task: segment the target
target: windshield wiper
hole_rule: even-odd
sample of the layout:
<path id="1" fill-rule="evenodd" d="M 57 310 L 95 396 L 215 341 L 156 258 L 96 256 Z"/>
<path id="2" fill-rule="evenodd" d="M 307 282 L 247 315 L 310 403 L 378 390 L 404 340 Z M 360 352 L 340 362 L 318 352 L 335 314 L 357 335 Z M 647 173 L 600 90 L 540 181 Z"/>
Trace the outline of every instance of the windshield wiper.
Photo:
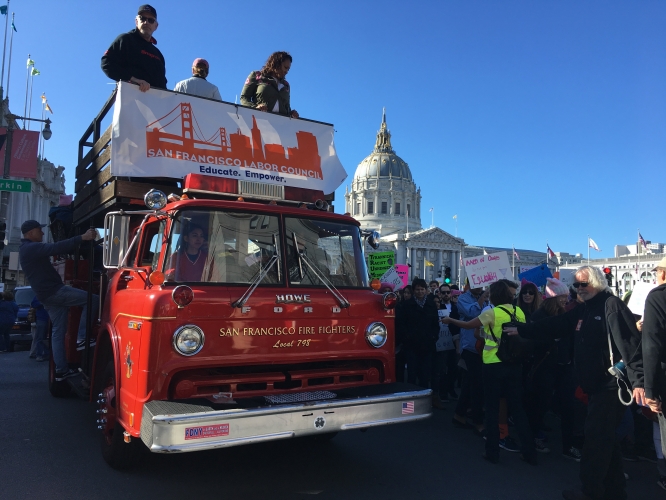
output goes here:
<path id="1" fill-rule="evenodd" d="M 299 250 L 295 233 L 292 233 L 298 259 L 299 268 L 301 275 L 301 280 L 303 276 L 301 261 L 305 263 L 306 265 L 313 273 L 328 289 L 331 293 L 338 301 L 343 309 L 344 308 L 350 307 L 350 304 L 344 296 L 340 292 L 323 274 L 316 266 L 312 264 L 306 256 L 304 251 Z"/>
<path id="2" fill-rule="evenodd" d="M 232 307 L 238 308 L 244 306 L 260 283 L 266 277 L 273 266 L 280 260 L 279 248 L 276 244 L 273 255 L 264 268 L 261 268 L 259 273 L 256 277 L 250 284 L 249 288 L 245 292 L 239 299 L 232 303 Z M 278 266 L 278 275 L 280 274 L 279 269 L 279 263 Z M 275 240 L 275 234 L 274 236 L 274 242 Z"/>

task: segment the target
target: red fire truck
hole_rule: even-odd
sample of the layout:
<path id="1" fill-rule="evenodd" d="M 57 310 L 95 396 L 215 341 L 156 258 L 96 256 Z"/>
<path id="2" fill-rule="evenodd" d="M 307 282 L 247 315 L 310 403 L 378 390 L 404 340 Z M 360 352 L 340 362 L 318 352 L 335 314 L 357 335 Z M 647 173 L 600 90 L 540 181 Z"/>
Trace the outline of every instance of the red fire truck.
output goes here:
<path id="1" fill-rule="evenodd" d="M 62 397 L 74 391 L 96 403 L 104 458 L 112 468 L 125 468 L 134 464 L 145 448 L 156 453 L 187 452 L 311 435 L 326 439 L 341 431 L 419 420 L 431 416 L 431 391 L 395 381 L 394 322 L 395 294 L 378 294 L 379 282 L 370 282 L 364 258 L 364 245 L 377 246 L 378 234 L 362 231 L 353 217 L 334 213 L 323 191 L 257 181 L 202 173 L 208 166 L 197 163 L 195 171 L 182 177 L 174 175 L 166 159 L 151 176 L 117 176 L 115 148 L 127 148 L 117 128 L 124 118 L 115 91 L 80 140 L 73 217 L 74 232 L 81 233 L 89 227 L 104 228 L 98 245 L 57 263 L 67 283 L 89 291 L 89 310 L 99 300 L 99 315 L 89 314 L 87 335 L 97 343 L 77 353 L 75 338 L 81 309 L 71 308 L 66 342 L 69 365 L 79 368 L 80 376 L 56 383 L 51 361 L 49 387 L 53 396 Z M 186 98 L 200 109 L 226 107 L 233 112 L 255 113 L 250 109 L 160 90 L 146 93 L 164 99 Z M 258 112 L 252 123 L 271 118 L 271 129 L 286 137 L 299 121 Z M 188 136 L 161 132 L 165 144 L 183 145 Z M 222 153 L 231 159 L 234 142 L 220 139 Z M 254 154 L 277 150 L 254 140 Z M 234 165 L 234 161 L 208 157 L 208 164 Z M 114 104 L 113 123 L 102 133 L 102 126 Z M 142 110 L 145 97 L 137 92 L 132 103 Z M 181 119 L 194 121 L 181 102 Z M 160 132 L 151 122 L 149 133 Z"/>

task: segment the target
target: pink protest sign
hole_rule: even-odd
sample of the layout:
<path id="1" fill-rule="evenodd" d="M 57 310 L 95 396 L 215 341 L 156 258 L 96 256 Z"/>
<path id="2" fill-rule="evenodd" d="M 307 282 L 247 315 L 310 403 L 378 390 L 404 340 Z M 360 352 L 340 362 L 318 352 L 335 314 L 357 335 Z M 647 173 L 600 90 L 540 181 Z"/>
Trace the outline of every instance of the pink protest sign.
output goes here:
<path id="1" fill-rule="evenodd" d="M 401 278 L 403 283 L 401 288 L 408 285 L 408 274 L 409 266 L 407 265 L 401 264 L 397 264 L 394 266 L 396 271 Z"/>

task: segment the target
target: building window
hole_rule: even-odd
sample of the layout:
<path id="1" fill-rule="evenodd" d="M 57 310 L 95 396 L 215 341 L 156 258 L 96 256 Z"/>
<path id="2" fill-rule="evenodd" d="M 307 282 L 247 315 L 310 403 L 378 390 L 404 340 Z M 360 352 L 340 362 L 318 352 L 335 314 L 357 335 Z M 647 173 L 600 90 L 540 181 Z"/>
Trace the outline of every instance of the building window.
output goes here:
<path id="1" fill-rule="evenodd" d="M 409 217 L 411 214 L 411 206 L 408 202 L 407 207 L 407 216 Z"/>
<path id="2" fill-rule="evenodd" d="M 360 212 L 360 203 L 356 203 L 355 206 L 355 215 L 358 215 Z"/>
<path id="3" fill-rule="evenodd" d="M 386 214 L 388 213 L 387 202 L 381 202 L 381 214 Z"/>
<path id="4" fill-rule="evenodd" d="M 395 215 L 400 215 L 400 203 L 396 203 L 395 206 Z"/>
<path id="5" fill-rule="evenodd" d="M 374 212 L 374 202 L 370 201 L 368 201 L 367 204 L 367 213 L 369 214 L 373 214 Z"/>

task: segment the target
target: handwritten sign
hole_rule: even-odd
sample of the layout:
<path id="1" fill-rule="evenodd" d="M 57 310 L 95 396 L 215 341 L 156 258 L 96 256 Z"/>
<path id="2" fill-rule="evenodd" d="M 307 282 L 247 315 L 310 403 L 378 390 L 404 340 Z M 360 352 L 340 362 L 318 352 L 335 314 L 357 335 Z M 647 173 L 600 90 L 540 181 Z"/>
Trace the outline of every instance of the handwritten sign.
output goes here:
<path id="1" fill-rule="evenodd" d="M 568 287 L 572 286 L 575 280 L 575 269 L 566 269 L 560 268 L 559 275 L 559 280 L 563 283 Z"/>
<path id="2" fill-rule="evenodd" d="M 393 267 L 395 262 L 394 253 L 389 251 L 390 252 L 377 252 L 368 254 L 368 264 L 370 276 L 373 278 L 380 278 L 389 268 Z"/>
<path id="3" fill-rule="evenodd" d="M 658 286 L 657 284 L 642 282 L 637 282 L 634 286 L 629 301 L 628 306 L 632 313 L 640 316 L 644 316 L 645 303 L 647 296 L 654 287 Z"/>
<path id="4" fill-rule="evenodd" d="M 394 292 L 400 289 L 404 286 L 403 281 L 401 277 L 397 272 L 394 267 L 391 267 L 379 278 L 382 283 L 388 283 L 394 285 Z"/>
<path id="5" fill-rule="evenodd" d="M 541 265 L 536 267 L 525 272 L 519 274 L 518 276 L 520 280 L 525 279 L 533 283 L 537 286 L 543 286 L 547 284 L 547 278 L 553 278 L 552 274 L 550 270 L 546 264 Z"/>
<path id="6" fill-rule="evenodd" d="M 408 280 L 409 266 L 405 264 L 397 264 L 394 266 L 396 271 L 401 278 L 403 283 L 401 288 L 408 285 Z"/>
<path id="7" fill-rule="evenodd" d="M 504 250 L 500 252 L 472 257 L 465 257 L 463 261 L 470 284 L 471 288 L 480 288 L 505 278 L 512 279 L 512 273 L 507 254 Z"/>

